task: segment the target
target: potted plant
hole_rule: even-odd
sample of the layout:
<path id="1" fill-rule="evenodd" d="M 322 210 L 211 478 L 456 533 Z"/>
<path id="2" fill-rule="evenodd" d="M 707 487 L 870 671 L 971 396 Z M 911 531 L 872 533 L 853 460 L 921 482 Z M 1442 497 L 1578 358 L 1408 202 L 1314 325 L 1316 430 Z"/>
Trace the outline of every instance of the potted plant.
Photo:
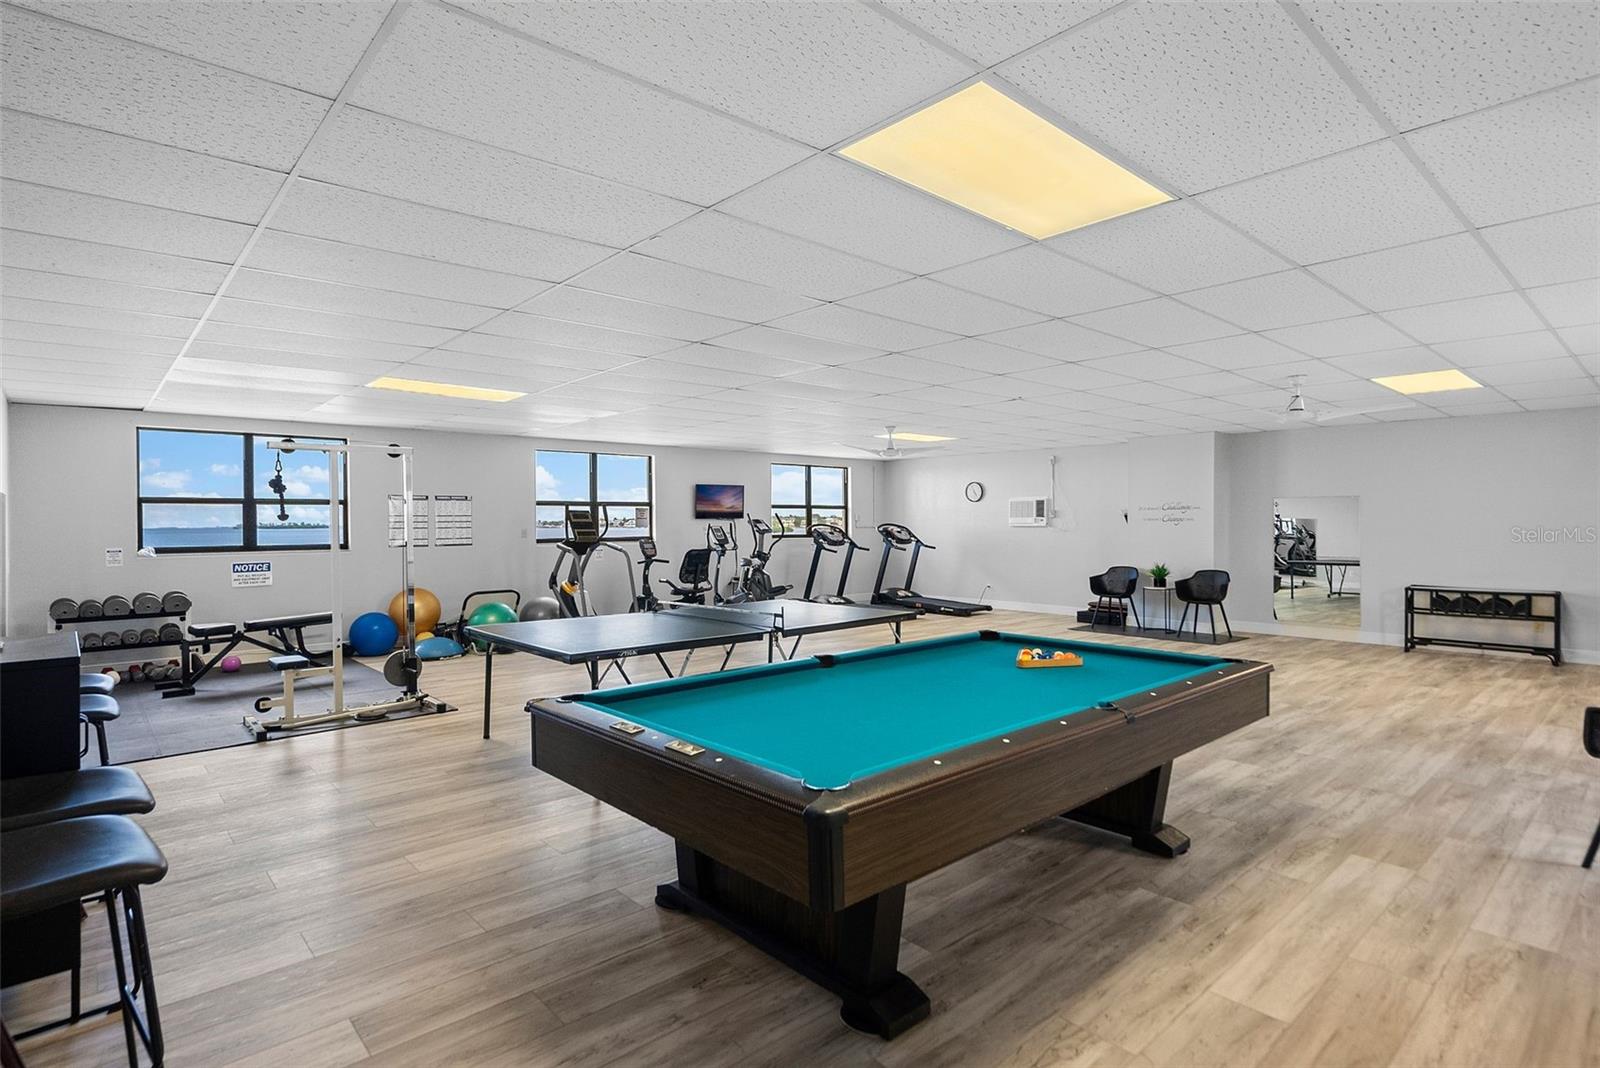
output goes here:
<path id="1" fill-rule="evenodd" d="M 1165 587 L 1170 573 L 1169 568 L 1163 563 L 1156 563 L 1150 570 L 1153 586 L 1159 588 Z"/>

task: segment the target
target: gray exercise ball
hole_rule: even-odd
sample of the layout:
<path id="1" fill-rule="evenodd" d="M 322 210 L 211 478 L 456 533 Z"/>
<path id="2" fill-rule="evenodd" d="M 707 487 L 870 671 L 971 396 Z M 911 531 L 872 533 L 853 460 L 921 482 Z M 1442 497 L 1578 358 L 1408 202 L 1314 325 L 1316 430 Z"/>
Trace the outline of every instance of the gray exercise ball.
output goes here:
<path id="1" fill-rule="evenodd" d="M 530 599 L 522 604 L 519 613 L 519 619 L 523 621 L 543 620 L 559 618 L 561 613 L 559 604 L 553 597 L 545 596 Z"/>

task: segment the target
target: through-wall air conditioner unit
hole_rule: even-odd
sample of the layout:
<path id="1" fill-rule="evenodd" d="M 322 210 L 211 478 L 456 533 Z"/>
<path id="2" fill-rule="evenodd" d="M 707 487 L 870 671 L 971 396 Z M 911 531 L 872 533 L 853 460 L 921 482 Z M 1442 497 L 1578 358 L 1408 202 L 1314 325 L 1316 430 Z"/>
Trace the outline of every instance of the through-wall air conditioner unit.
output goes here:
<path id="1" fill-rule="evenodd" d="M 1013 527 L 1042 527 L 1048 524 L 1048 497 L 1019 497 L 1009 499 L 1008 524 Z"/>

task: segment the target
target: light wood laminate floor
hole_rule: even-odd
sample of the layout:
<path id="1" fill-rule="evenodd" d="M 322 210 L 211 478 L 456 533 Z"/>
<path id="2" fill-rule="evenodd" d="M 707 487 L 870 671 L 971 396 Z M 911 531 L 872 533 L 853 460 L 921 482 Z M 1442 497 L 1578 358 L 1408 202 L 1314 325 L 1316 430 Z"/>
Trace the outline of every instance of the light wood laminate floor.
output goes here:
<path id="1" fill-rule="evenodd" d="M 933 998 L 933 1018 L 890 1044 L 851 1032 L 837 1018 L 837 1000 L 711 924 L 655 908 L 652 887 L 673 874 L 669 839 L 532 769 L 521 698 L 579 688 L 583 672 L 520 656 L 497 659 L 496 738 L 479 738 L 481 660 L 430 665 L 428 688 L 463 707 L 456 713 L 143 764 L 159 808 L 143 821 L 171 859 L 171 875 L 146 895 L 171 1066 L 514 1065 L 1249 1065 L 1600 1065 L 1600 875 L 1577 867 L 1600 810 L 1600 766 L 1580 748 L 1580 709 L 1600 696 L 1600 667 L 1257 636 L 1226 653 L 1274 663 L 1271 717 L 1177 762 L 1167 818 L 1194 838 L 1189 855 L 1163 862 L 1091 831 L 1057 823 L 1009 839 L 910 887 L 902 966 Z M 121 1064 L 122 1030 L 114 1016 L 24 1045 L 37 1068 Z M 986 626 L 1064 636 L 1070 619 L 997 612 L 987 619 L 918 621 L 910 638 Z M 50 981 L 8 992 L 3 1008 L 14 1028 L 64 1004 L 64 986 Z M 85 927 L 92 984 L 111 984 L 102 922 Z M 878 641 L 876 633 L 849 633 L 807 643 L 816 652 Z"/>

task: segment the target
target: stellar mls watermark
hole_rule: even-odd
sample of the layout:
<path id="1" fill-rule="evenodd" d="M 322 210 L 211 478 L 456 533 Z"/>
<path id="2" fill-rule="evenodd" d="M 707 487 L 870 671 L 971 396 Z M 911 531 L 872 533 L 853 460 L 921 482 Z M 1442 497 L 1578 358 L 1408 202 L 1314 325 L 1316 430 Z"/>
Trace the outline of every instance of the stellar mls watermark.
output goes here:
<path id="1" fill-rule="evenodd" d="M 1510 528 L 1511 541 L 1515 544 L 1594 544 L 1600 541 L 1600 528 L 1591 525 L 1558 527 L 1548 526 L 1514 526 Z"/>

